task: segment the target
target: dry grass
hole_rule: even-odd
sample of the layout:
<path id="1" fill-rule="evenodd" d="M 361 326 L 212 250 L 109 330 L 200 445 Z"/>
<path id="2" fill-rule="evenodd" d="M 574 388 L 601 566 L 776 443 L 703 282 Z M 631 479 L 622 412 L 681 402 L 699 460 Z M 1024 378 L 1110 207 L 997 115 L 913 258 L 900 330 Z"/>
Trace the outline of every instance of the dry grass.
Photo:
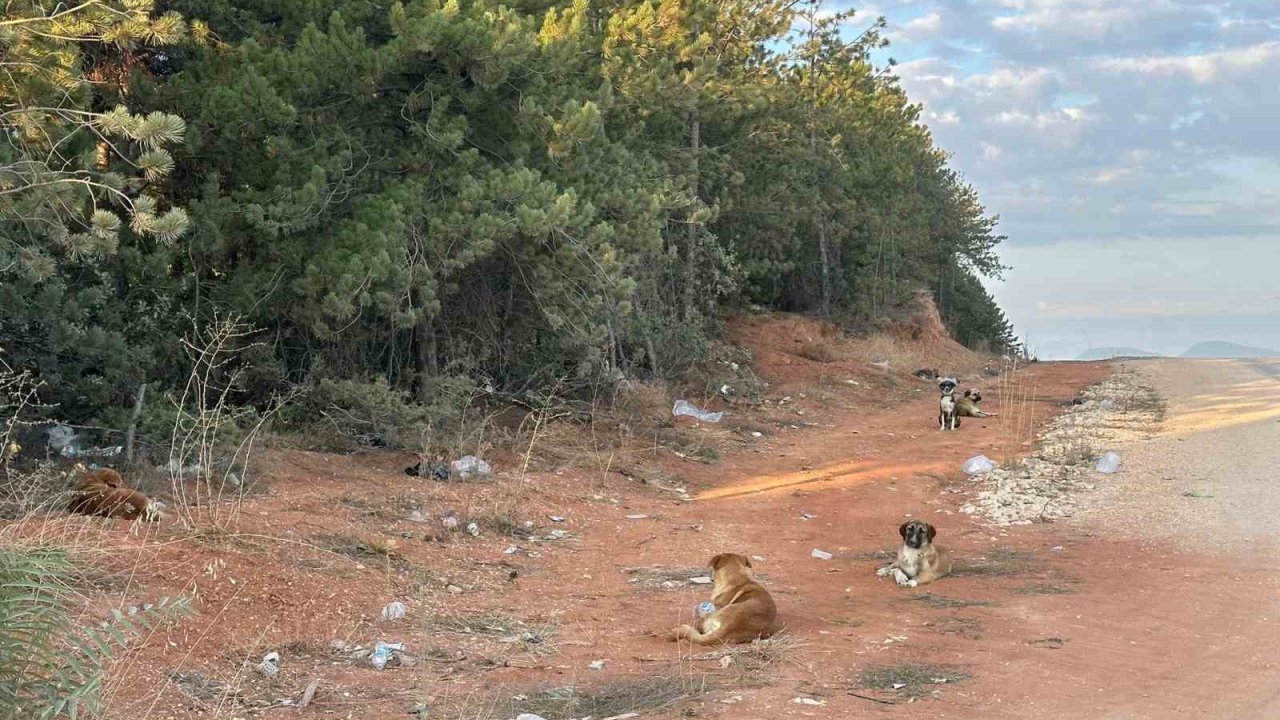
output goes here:
<path id="1" fill-rule="evenodd" d="M 1037 556 L 1030 552 L 1007 548 L 994 548 L 972 563 L 958 564 L 953 568 L 952 574 L 989 577 L 1012 576 L 1020 576 L 1037 573 L 1041 568 L 1041 562 Z"/>
<path id="2" fill-rule="evenodd" d="M 971 679 L 971 674 L 955 666 L 905 663 L 890 665 L 872 665 L 863 669 L 859 677 L 859 688 L 892 692 L 905 699 L 914 700 L 928 696 L 936 692 L 939 686 Z"/>
<path id="3" fill-rule="evenodd" d="M 990 607 L 998 605 L 995 601 L 958 599 L 923 592 L 905 599 L 910 602 L 918 602 L 933 608 L 945 609 L 971 607 Z"/>
<path id="4" fill-rule="evenodd" d="M 673 674 L 611 680 L 589 686 L 568 685 L 507 694 L 495 694 L 483 699 L 472 697 L 451 702 L 446 699 L 438 717 L 448 720 L 507 720 L 522 713 L 529 713 L 554 720 L 560 718 L 604 718 L 633 713 L 643 714 L 671 707 L 706 691 L 708 686 L 702 679 Z"/>
<path id="5" fill-rule="evenodd" d="M 377 536 L 369 536 L 359 537 L 354 535 L 339 533 L 321 533 L 311 536 L 310 542 L 322 550 L 357 560 L 386 562 L 399 569 L 407 569 L 411 567 L 410 563 L 396 552 L 397 543 L 394 539 Z"/>

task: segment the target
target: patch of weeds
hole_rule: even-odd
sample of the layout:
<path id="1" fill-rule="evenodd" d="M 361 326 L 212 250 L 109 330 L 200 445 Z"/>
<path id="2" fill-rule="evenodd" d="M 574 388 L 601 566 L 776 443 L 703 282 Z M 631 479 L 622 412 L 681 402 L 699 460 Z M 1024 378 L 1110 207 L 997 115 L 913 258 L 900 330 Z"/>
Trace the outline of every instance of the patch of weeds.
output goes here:
<path id="1" fill-rule="evenodd" d="M 739 673 L 739 678 L 735 685 L 753 684 L 761 681 L 761 675 L 781 662 L 787 654 L 796 647 L 795 636 L 783 631 L 765 639 L 757 639 L 750 643 L 726 646 L 714 651 L 693 656 L 693 660 L 717 660 L 724 666 Z"/>
<path id="2" fill-rule="evenodd" d="M 1026 644 L 1035 647 L 1039 647 L 1049 649 L 1061 649 L 1065 644 L 1066 640 L 1054 637 L 1027 640 Z"/>
<path id="3" fill-rule="evenodd" d="M 1038 559 L 1033 553 L 1007 548 L 995 548 L 972 563 L 958 564 L 951 573 L 957 575 L 984 576 L 984 577 L 1024 575 L 1034 573 L 1037 569 Z"/>
<path id="4" fill-rule="evenodd" d="M 936 622 L 926 623 L 934 632 L 944 635 L 954 635 L 973 640 L 981 639 L 983 626 L 977 619 L 965 617 L 950 617 Z"/>
<path id="5" fill-rule="evenodd" d="M 848 556 L 849 559 L 859 561 L 868 561 L 889 562 L 895 559 L 896 553 L 891 550 L 877 550 L 858 553 Z"/>
<path id="6" fill-rule="evenodd" d="M 662 588 L 671 589 L 689 584 L 691 579 L 695 577 L 707 577 L 711 574 L 709 569 L 704 567 L 672 567 L 654 566 L 652 567 L 638 567 L 628 568 L 624 571 L 631 577 L 630 583 L 647 588 Z"/>
<path id="7" fill-rule="evenodd" d="M 532 654 L 554 654 L 558 649 L 553 640 L 559 627 L 550 623 L 527 623 L 499 613 L 479 613 L 468 615 L 433 615 L 427 619 L 426 626 L 429 631 L 487 638 L 514 647 L 519 647 Z"/>
<path id="8" fill-rule="evenodd" d="M 998 605 L 994 601 L 978 600 L 971 600 L 952 598 L 931 593 L 921 593 L 905 599 L 911 602 L 919 602 L 934 608 L 945 609 L 971 607 L 990 607 Z"/>
<path id="9" fill-rule="evenodd" d="M 411 566 L 409 562 L 395 552 L 396 543 L 393 539 L 378 537 L 361 538 L 353 535 L 337 533 L 322 533 L 311 536 L 310 541 L 319 548 L 340 555 L 358 560 L 371 560 L 388 562 L 398 569 L 406 569 Z"/>
<path id="10" fill-rule="evenodd" d="M 1050 584 L 1029 584 L 1014 589 L 1013 592 L 1020 595 L 1063 595 L 1072 594 L 1077 591 L 1073 588 Z"/>
<path id="11" fill-rule="evenodd" d="M 353 510 L 358 517 L 387 521 L 395 521 L 400 519 L 399 514 L 387 506 L 375 504 L 363 499 L 350 497 L 344 497 L 340 499 L 342 505 Z"/>
<path id="12" fill-rule="evenodd" d="M 512 717 L 521 713 L 529 713 L 550 718 L 612 717 L 629 713 L 646 713 L 670 707 L 706 689 L 705 681 L 677 676 L 661 676 L 636 679 L 624 679 L 589 687 L 566 686 L 513 696 L 505 713 L 488 716 L 494 719 Z"/>
<path id="13" fill-rule="evenodd" d="M 964 681 L 972 678 L 971 674 L 954 666 L 907 663 L 901 663 L 892 665 L 872 665 L 863 669 L 859 676 L 859 686 L 864 689 L 871 689 L 896 692 L 899 696 L 914 700 L 925 697 L 933 693 L 937 686 Z"/>

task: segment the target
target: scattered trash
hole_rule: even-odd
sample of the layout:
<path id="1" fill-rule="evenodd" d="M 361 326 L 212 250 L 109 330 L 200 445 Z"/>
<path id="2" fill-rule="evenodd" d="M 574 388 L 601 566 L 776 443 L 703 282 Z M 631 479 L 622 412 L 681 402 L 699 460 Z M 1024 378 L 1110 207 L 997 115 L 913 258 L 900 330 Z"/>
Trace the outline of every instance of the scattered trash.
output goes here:
<path id="1" fill-rule="evenodd" d="M 394 601 L 385 606 L 381 612 L 381 619 L 384 621 L 393 621 L 403 619 L 407 613 L 407 608 L 402 602 Z"/>
<path id="2" fill-rule="evenodd" d="M 720 394 L 721 394 L 727 397 L 733 395 L 733 388 L 727 384 L 723 384 L 720 389 Z"/>
<path id="3" fill-rule="evenodd" d="M 797 697 L 792 700 L 792 704 L 797 704 L 813 706 L 825 706 L 827 701 L 808 697 Z"/>
<path id="4" fill-rule="evenodd" d="M 888 374 L 891 370 L 891 365 L 889 360 L 882 360 L 884 361 L 872 362 L 869 364 L 879 369 Z"/>
<path id="5" fill-rule="evenodd" d="M 380 670 L 384 669 L 388 662 L 392 657 L 395 652 L 404 650 L 404 645 L 401 643 L 387 643 L 380 641 L 376 643 L 375 648 L 370 658 L 370 662 L 376 669 Z"/>
<path id="6" fill-rule="evenodd" d="M 1110 474 L 1117 472 L 1120 465 L 1120 458 L 1115 452 L 1105 452 L 1098 460 L 1096 466 L 1096 470 L 1101 473 Z"/>
<path id="7" fill-rule="evenodd" d="M 758 431 L 754 431 L 750 433 L 753 438 L 759 438 L 763 436 L 763 433 L 762 433 Z"/>
<path id="8" fill-rule="evenodd" d="M 441 522 L 444 528 L 451 530 L 455 530 L 458 528 L 459 522 L 457 518 L 452 511 L 448 511 L 441 519 Z"/>
<path id="9" fill-rule="evenodd" d="M 1064 546 L 1055 546 L 1051 548 L 1052 553 L 1053 552 L 1060 552 L 1064 550 Z"/>
<path id="10" fill-rule="evenodd" d="M 409 521 L 417 523 L 424 523 L 429 519 L 427 515 L 418 510 L 414 510 L 409 517 Z"/>
<path id="11" fill-rule="evenodd" d="M 822 560 L 831 560 L 834 556 L 830 553 L 816 548 L 811 551 L 811 557 Z"/>
<path id="12" fill-rule="evenodd" d="M 690 416 L 702 421 L 714 423 L 718 423 L 723 419 L 723 412 L 709 412 L 701 410 L 691 403 L 685 400 L 677 400 L 673 407 L 672 414 L 677 417 L 682 416 Z"/>
<path id="13" fill-rule="evenodd" d="M 700 585 L 708 585 L 713 584 L 713 580 L 711 577 L 703 576 L 697 576 L 689 579 L 689 583 Z"/>
<path id="14" fill-rule="evenodd" d="M 565 520 L 564 516 L 550 515 L 549 518 L 552 522 L 559 523 L 563 523 Z"/>
<path id="15" fill-rule="evenodd" d="M 935 369 L 919 369 L 913 373 L 914 376 L 923 380 L 932 380 L 938 378 L 938 371 Z"/>
<path id="16" fill-rule="evenodd" d="M 530 713 L 522 713 L 517 716 L 515 720 L 547 720 L 539 715 L 537 715 Z"/>
<path id="17" fill-rule="evenodd" d="M 605 660 L 601 659 L 597 660 L 593 660 L 588 664 L 588 668 L 592 670 L 603 670 L 605 664 Z"/>
<path id="18" fill-rule="evenodd" d="M 892 689 L 894 690 L 898 690 L 904 688 L 902 687 L 906 687 L 906 683 L 893 683 L 892 685 Z"/>
<path id="19" fill-rule="evenodd" d="M 464 479 L 474 476 L 486 476 L 491 474 L 492 470 L 489 464 L 473 455 L 467 455 L 450 464 L 450 473 Z"/>
<path id="20" fill-rule="evenodd" d="M 811 520 L 817 517 L 815 514 L 803 511 L 799 514 L 803 520 Z"/>
<path id="21" fill-rule="evenodd" d="M 703 601 L 696 606 L 695 611 L 698 617 L 704 617 L 715 611 L 715 605 L 709 601 Z"/>
<path id="22" fill-rule="evenodd" d="M 274 650 L 264 655 L 261 661 L 256 667 L 257 671 L 268 678 L 273 678 L 278 674 L 279 670 L 280 654 Z"/>
<path id="23" fill-rule="evenodd" d="M 626 515 L 626 519 L 631 520 L 635 520 L 646 519 L 648 516 L 644 514 L 634 514 L 630 515 Z"/>
<path id="24" fill-rule="evenodd" d="M 964 463 L 961 468 L 963 472 L 970 476 L 975 476 L 984 474 L 993 470 L 997 467 L 996 463 L 984 455 L 978 455 L 971 458 Z"/>
<path id="25" fill-rule="evenodd" d="M 572 537 L 572 534 L 566 530 L 556 529 L 550 531 L 546 539 L 557 540 L 566 539 Z"/>
<path id="26" fill-rule="evenodd" d="M 1209 499 L 1214 497 L 1213 495 L 1194 490 L 1192 491 L 1187 491 L 1182 493 L 1183 496 L 1191 498 L 1204 499 Z"/>
<path id="27" fill-rule="evenodd" d="M 460 594 L 464 592 L 462 588 L 453 584 L 449 584 L 446 588 L 447 592 L 451 594 Z"/>
<path id="28" fill-rule="evenodd" d="M 473 522 L 467 523 L 466 529 L 469 534 L 474 537 L 480 537 L 480 529 L 477 523 Z"/>
<path id="29" fill-rule="evenodd" d="M 445 481 L 449 479 L 450 474 L 450 470 L 448 466 L 441 464 L 433 464 L 425 459 L 420 459 L 418 463 L 404 470 L 405 474 L 412 477 L 428 477 L 440 481 Z"/>
<path id="30" fill-rule="evenodd" d="M 734 660 L 733 655 L 725 655 L 720 658 L 718 662 L 719 666 L 723 669 L 727 669 L 733 664 Z"/>
<path id="31" fill-rule="evenodd" d="M 70 447 L 73 447 L 76 437 L 74 429 L 66 425 L 56 424 L 48 429 L 46 432 L 48 447 L 55 452 L 66 455 L 65 450 Z"/>

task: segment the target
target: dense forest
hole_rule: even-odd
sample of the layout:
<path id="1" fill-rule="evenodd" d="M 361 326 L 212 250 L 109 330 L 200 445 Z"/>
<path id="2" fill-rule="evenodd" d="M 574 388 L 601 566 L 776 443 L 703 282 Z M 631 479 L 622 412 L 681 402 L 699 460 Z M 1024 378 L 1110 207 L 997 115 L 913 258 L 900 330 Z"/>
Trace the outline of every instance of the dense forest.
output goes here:
<path id="1" fill-rule="evenodd" d="M 420 0 L 386 6 L 366 0 L 90 0 L 81 4 L 15 0 L 0 23 L 0 123 L 0 361 L 35 374 L 59 418 L 123 428 L 144 385 L 165 393 L 187 383 L 192 339 L 221 319 L 238 318 L 228 342 L 243 342 L 234 400 L 259 409 L 288 387 L 331 393 L 402 393 L 425 404 L 461 383 L 516 395 L 550 387 L 596 387 L 623 378 L 675 378 L 703 356 L 726 310 L 749 305 L 830 316 L 853 327 L 869 325 L 921 288 L 932 291 L 952 332 L 965 344 L 1001 350 L 1014 344 L 1011 327 L 978 280 L 998 273 L 996 222 L 938 148 L 882 56 L 883 22 L 791 0 Z"/>

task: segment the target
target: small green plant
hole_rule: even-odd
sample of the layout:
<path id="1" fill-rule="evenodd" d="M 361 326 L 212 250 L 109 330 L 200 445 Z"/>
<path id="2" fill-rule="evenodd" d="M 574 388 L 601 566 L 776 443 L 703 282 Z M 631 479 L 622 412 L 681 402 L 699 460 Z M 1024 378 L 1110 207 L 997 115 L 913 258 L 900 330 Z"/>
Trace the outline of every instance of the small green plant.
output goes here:
<path id="1" fill-rule="evenodd" d="M 76 595 L 70 583 L 75 569 L 65 551 L 46 548 L 30 549 L 9 547 L 0 549 L 0 718 L 27 718 L 39 720 L 97 714 L 101 709 L 101 690 L 104 667 L 115 651 L 125 646 L 133 638 L 165 622 L 191 614 L 187 600 L 164 598 L 155 604 L 115 611 L 110 619 L 90 628 L 76 622 Z"/>

